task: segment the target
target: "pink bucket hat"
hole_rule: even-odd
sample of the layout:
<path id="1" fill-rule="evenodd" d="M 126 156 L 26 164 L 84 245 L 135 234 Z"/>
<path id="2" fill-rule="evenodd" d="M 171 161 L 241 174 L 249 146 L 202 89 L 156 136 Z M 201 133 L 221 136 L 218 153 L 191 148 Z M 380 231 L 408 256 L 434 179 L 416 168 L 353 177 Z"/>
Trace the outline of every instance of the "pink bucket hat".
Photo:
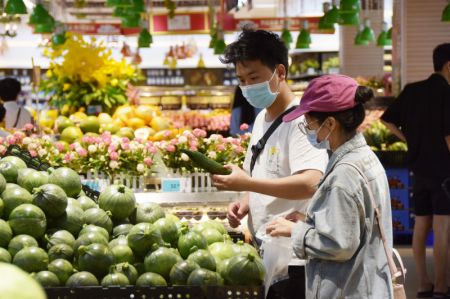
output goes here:
<path id="1" fill-rule="evenodd" d="M 324 75 L 315 79 L 310 82 L 300 102 L 300 105 L 292 112 L 283 117 L 283 122 L 289 122 L 309 112 L 337 112 L 353 108 L 356 104 L 355 101 L 355 97 L 358 84 L 355 80 L 347 76 L 335 74 L 330 75 Z"/>

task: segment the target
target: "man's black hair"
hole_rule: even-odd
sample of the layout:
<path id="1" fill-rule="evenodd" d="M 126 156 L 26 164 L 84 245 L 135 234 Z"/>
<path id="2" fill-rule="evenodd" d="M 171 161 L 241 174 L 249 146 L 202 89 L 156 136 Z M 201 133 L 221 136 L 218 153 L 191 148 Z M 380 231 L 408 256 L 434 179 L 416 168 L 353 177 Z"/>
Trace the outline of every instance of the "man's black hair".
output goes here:
<path id="1" fill-rule="evenodd" d="M 433 59 L 434 71 L 439 72 L 437 71 L 442 71 L 444 64 L 450 61 L 450 43 L 444 43 L 439 45 L 434 49 L 433 54 Z"/>
<path id="2" fill-rule="evenodd" d="M 242 62 L 259 60 L 264 65 L 274 71 L 277 65 L 280 64 L 284 65 L 286 72 L 286 77 L 288 70 L 288 50 L 283 42 L 277 34 L 262 30 L 244 30 L 239 36 L 238 40 L 228 45 L 222 58 L 220 56 L 220 61 L 225 64 L 233 63 L 235 65 Z"/>
<path id="3" fill-rule="evenodd" d="M 0 80 L 0 99 L 5 102 L 14 101 L 16 100 L 21 91 L 21 84 L 17 79 L 11 78 L 6 78 L 2 80 Z"/>

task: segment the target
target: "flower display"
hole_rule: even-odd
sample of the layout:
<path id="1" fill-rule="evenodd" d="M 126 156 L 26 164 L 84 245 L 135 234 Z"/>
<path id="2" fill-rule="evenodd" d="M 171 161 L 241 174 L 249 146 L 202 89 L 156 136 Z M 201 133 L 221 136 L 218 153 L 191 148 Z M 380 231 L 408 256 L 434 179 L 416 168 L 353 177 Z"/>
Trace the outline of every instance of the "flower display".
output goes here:
<path id="1" fill-rule="evenodd" d="M 141 76 L 137 68 L 127 63 L 125 59 L 118 61 L 112 58 L 112 52 L 105 47 L 103 43 L 98 41 L 94 38 L 87 42 L 82 36 L 67 33 L 66 42 L 62 45 L 55 47 L 46 47 L 43 54 L 51 60 L 49 69 L 46 74 L 46 79 L 41 82 L 41 89 L 47 94 L 51 95 L 50 104 L 57 107 L 65 114 L 76 111 L 79 107 L 86 107 L 90 105 L 101 105 L 104 111 L 112 111 L 115 107 L 127 103 L 126 93 L 128 84 L 136 82 L 140 80 Z"/>

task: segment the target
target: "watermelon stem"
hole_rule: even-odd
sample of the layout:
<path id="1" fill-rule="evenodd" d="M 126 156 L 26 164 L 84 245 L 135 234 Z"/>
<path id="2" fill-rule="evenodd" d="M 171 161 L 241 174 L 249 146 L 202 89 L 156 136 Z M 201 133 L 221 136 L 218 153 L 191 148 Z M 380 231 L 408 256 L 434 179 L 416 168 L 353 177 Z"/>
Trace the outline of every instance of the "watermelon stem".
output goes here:
<path id="1" fill-rule="evenodd" d="M 248 259 L 252 262 L 255 260 L 255 257 L 253 253 L 249 253 L 248 255 Z"/>
<path id="2" fill-rule="evenodd" d="M 117 192 L 124 193 L 125 193 L 126 187 L 123 185 L 119 185 L 117 189 L 119 191 Z"/>

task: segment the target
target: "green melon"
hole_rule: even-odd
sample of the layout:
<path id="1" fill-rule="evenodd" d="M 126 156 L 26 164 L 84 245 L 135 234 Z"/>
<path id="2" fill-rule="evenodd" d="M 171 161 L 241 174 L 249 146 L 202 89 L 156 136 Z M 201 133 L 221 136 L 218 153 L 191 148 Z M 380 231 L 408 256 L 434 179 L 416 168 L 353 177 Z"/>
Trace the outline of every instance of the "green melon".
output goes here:
<path id="1" fill-rule="evenodd" d="M 16 266 L 4 263 L 0 263 L 0 299 L 46 299 L 47 297 L 41 285 L 28 274 Z"/>
<path id="2" fill-rule="evenodd" d="M 34 189 L 33 199 L 33 203 L 39 207 L 43 210 L 47 217 L 52 218 L 60 217 L 64 214 L 67 207 L 67 196 L 63 189 L 57 185 L 51 184 L 46 184 Z"/>
<path id="3" fill-rule="evenodd" d="M 7 183 L 15 183 L 17 182 L 18 174 L 18 168 L 10 162 L 0 161 L 0 174 L 3 176 Z"/>
<path id="4" fill-rule="evenodd" d="M 85 224 L 83 228 L 79 233 L 79 237 L 80 237 L 85 234 L 92 233 L 98 233 L 102 235 L 103 235 L 106 240 L 109 240 L 110 237 L 108 232 L 105 228 L 91 224 Z"/>
<path id="5" fill-rule="evenodd" d="M 84 212 L 84 219 L 86 224 L 91 224 L 105 228 L 108 232 L 108 233 L 112 233 L 113 225 L 112 221 L 110 217 L 111 213 L 109 211 L 107 212 L 99 208 L 92 208 L 85 211 Z"/>
<path id="6" fill-rule="evenodd" d="M 221 276 L 217 273 L 216 272 L 205 269 L 200 268 L 193 271 L 192 272 L 189 276 L 188 281 L 187 279 L 187 284 L 193 286 L 202 286 L 200 287 L 213 286 L 221 285 L 225 284 Z"/>
<path id="7" fill-rule="evenodd" d="M 69 278 L 74 272 L 74 270 L 72 264 L 68 261 L 64 259 L 56 259 L 52 261 L 51 261 L 48 266 L 48 270 L 56 275 L 61 284 L 64 285 Z"/>
<path id="8" fill-rule="evenodd" d="M 37 188 L 48 183 L 48 174 L 34 170 L 30 169 L 29 171 L 28 168 L 26 172 L 19 172 L 19 174 L 17 180 L 17 184 L 25 189 L 30 192 L 32 192 L 34 188 Z"/>
<path id="9" fill-rule="evenodd" d="M 42 249 L 38 247 L 25 247 L 16 254 L 13 259 L 13 264 L 19 267 L 23 270 L 29 273 L 42 271 L 46 270 L 49 262 L 48 254 Z"/>
<path id="10" fill-rule="evenodd" d="M 49 260 L 52 261 L 59 259 L 63 259 L 69 261 L 73 261 L 74 251 L 73 247 L 66 244 L 57 244 L 50 248 L 48 251 Z"/>
<path id="11" fill-rule="evenodd" d="M 12 237 L 12 230 L 8 223 L 1 219 L 0 220 L 0 247 L 1 247 L 5 248 L 9 243 Z"/>
<path id="12" fill-rule="evenodd" d="M 72 247 L 74 246 L 75 240 L 74 236 L 69 232 L 65 230 L 60 230 L 55 232 L 49 236 L 46 236 L 47 245 L 47 249 L 49 249 L 55 245 L 60 244 L 66 244 Z"/>
<path id="13" fill-rule="evenodd" d="M 53 273 L 49 271 L 41 271 L 37 273 L 34 273 L 31 275 L 41 286 L 46 288 L 49 287 L 57 287 L 61 285 L 61 284 L 57 276 Z"/>
<path id="14" fill-rule="evenodd" d="M 118 246 L 110 247 L 114 257 L 115 263 L 128 263 L 132 264 L 134 261 L 134 257 L 132 249 L 129 246 L 125 245 L 116 245 Z"/>
<path id="15" fill-rule="evenodd" d="M 18 186 L 16 187 L 12 188 L 6 188 L 6 189 L 2 194 L 1 198 L 2 197 L 4 204 L 4 218 L 7 219 L 9 218 L 10 214 L 14 209 L 20 205 L 25 204 L 31 204 L 32 202 L 32 197 L 30 193 L 25 189 Z"/>
<path id="16" fill-rule="evenodd" d="M 1 162 L 8 162 L 14 165 L 18 169 L 22 169 L 27 168 L 27 166 L 25 162 L 21 159 L 15 156 L 8 156 L 1 159 Z"/>
<path id="17" fill-rule="evenodd" d="M 92 273 L 98 277 L 102 277 L 108 273 L 110 267 L 114 262 L 114 257 L 112 253 L 106 245 L 100 244 L 93 244 L 86 246 L 81 246 L 78 250 L 79 255 L 78 260 L 78 269 L 81 271 L 87 271 Z"/>
<path id="18" fill-rule="evenodd" d="M 92 208 L 98 208 L 98 206 L 95 202 L 95 201 L 90 198 L 86 196 L 81 196 L 77 199 L 80 204 L 82 209 L 85 211 Z"/>
<path id="19" fill-rule="evenodd" d="M 141 223 L 134 226 L 130 231 L 127 237 L 128 244 L 135 254 L 143 258 L 152 248 L 154 244 L 163 244 L 163 240 L 159 231 L 153 224 L 149 223 Z"/>
<path id="20" fill-rule="evenodd" d="M 186 261 L 181 261 L 174 265 L 171 270 L 170 273 L 170 282 L 174 285 L 186 285 L 189 275 L 195 270 L 200 268 L 200 266 L 193 261 L 191 260 L 184 260 Z"/>
<path id="21" fill-rule="evenodd" d="M 99 196 L 99 207 L 104 210 L 112 212 L 112 217 L 119 220 L 127 218 L 135 210 L 136 206 L 136 202 L 134 194 L 132 190 L 122 185 L 111 185 L 106 188 Z"/>
<path id="22" fill-rule="evenodd" d="M 38 247 L 38 243 L 35 238 L 32 237 L 27 235 L 18 235 L 14 237 L 13 237 L 9 243 L 8 247 L 8 251 L 11 255 L 13 257 L 15 256 L 17 252 L 18 252 L 24 248 L 29 247 Z"/>
<path id="23" fill-rule="evenodd" d="M 63 189 L 68 197 L 74 197 L 78 196 L 82 188 L 80 176 L 73 170 L 69 168 L 62 167 L 55 170 L 50 174 L 48 182 L 59 186 Z"/>
<path id="24" fill-rule="evenodd" d="M 139 275 L 137 270 L 134 266 L 130 264 L 125 262 L 126 263 L 119 263 L 113 266 L 111 270 L 111 273 L 119 273 L 125 275 L 129 281 L 130 284 L 133 285 L 135 284 L 137 279 Z"/>
<path id="25" fill-rule="evenodd" d="M 82 209 L 72 205 L 68 205 L 64 214 L 60 218 L 55 219 L 52 226 L 61 229 L 69 231 L 72 235 L 77 236 L 80 231 L 85 223 L 83 215 L 84 211 Z"/>
<path id="26" fill-rule="evenodd" d="M 170 277 L 170 272 L 173 266 L 177 263 L 182 260 L 180 256 L 173 251 L 173 249 L 162 247 L 147 255 L 144 262 L 146 272 L 150 272 L 159 274 L 163 276 L 167 281 Z"/>
<path id="27" fill-rule="evenodd" d="M 199 249 L 190 254 L 187 260 L 193 261 L 197 264 L 202 268 L 207 269 L 212 271 L 216 271 L 216 263 L 215 259 L 209 251 L 204 249 Z"/>
<path id="28" fill-rule="evenodd" d="M 143 223 L 141 222 L 153 223 L 159 219 L 165 217 L 165 215 L 164 211 L 158 204 L 154 203 L 143 203 L 138 205 L 135 211 L 131 216 L 132 221 L 136 223 Z"/>
<path id="29" fill-rule="evenodd" d="M 4 248 L 0 247 L 0 263 L 11 263 L 12 259 L 11 254 Z"/>
<path id="30" fill-rule="evenodd" d="M 165 279 L 161 275 L 154 273 L 144 273 L 138 278 L 136 282 L 136 286 L 141 287 L 150 287 L 167 286 L 167 283 Z"/>
<path id="31" fill-rule="evenodd" d="M 38 239 L 42 237 L 45 233 L 46 229 L 46 218 L 44 212 L 38 207 L 31 204 L 22 204 L 13 210 L 10 215 L 9 219 L 9 223 L 15 235 L 22 234 L 29 235 Z"/>
<path id="32" fill-rule="evenodd" d="M 75 287 L 92 286 L 96 286 L 100 285 L 96 277 L 91 273 L 84 271 L 75 273 L 67 280 L 66 285 L 68 287 Z"/>

